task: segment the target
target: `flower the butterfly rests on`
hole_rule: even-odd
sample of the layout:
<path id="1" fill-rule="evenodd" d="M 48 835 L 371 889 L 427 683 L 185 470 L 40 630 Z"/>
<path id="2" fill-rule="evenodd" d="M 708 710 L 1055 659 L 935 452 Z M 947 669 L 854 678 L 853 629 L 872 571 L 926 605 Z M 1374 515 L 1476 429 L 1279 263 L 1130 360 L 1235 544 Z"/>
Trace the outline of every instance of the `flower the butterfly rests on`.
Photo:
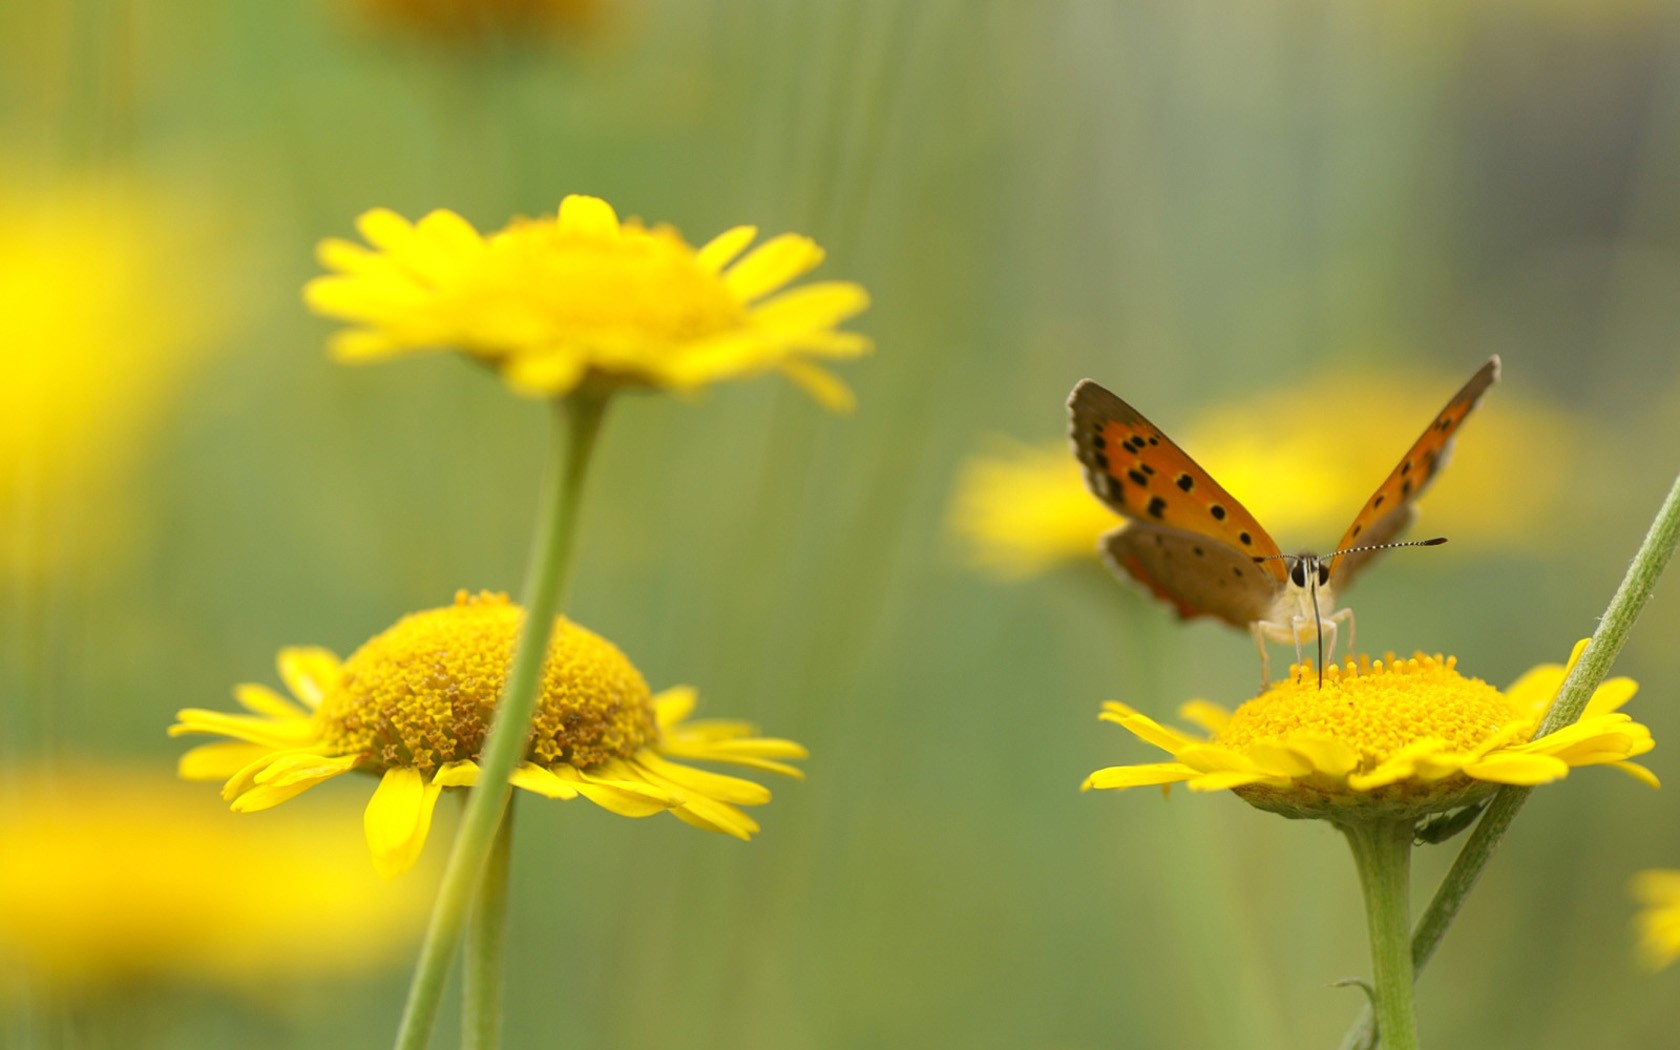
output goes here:
<path id="1" fill-rule="evenodd" d="M 1069 398 L 1072 443 L 1091 493 L 1128 520 L 1100 540 L 1104 556 L 1116 570 L 1132 576 L 1186 619 L 1206 614 L 1251 631 L 1261 658 L 1263 683 L 1270 676 L 1266 641 L 1293 642 L 1299 658 L 1302 641 L 1326 636 L 1332 654 L 1341 623 L 1353 631 L 1352 610 L 1336 608 L 1336 596 L 1381 549 L 1393 544 L 1415 515 L 1413 503 L 1447 461 L 1456 431 L 1500 372 L 1499 357 L 1490 358 L 1435 417 L 1361 509 L 1330 554 L 1286 555 L 1250 512 L 1141 413 L 1091 379 L 1081 380 Z"/>

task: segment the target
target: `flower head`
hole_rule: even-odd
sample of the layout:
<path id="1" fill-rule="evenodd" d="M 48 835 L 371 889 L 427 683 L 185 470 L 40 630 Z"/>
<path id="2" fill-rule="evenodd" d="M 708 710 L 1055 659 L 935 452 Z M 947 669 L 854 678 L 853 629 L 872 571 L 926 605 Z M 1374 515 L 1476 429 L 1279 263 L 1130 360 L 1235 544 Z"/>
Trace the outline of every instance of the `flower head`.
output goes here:
<path id="1" fill-rule="evenodd" d="M 136 462 L 165 423 L 172 405 L 228 321 L 222 296 L 186 292 L 218 277 L 202 275 L 202 230 L 173 197 L 116 174 L 62 179 L 48 189 L 0 170 L 0 377 L 0 574 L 31 580 L 72 567 L 100 569 L 122 556 L 144 524 L 134 472 Z"/>
<path id="2" fill-rule="evenodd" d="M 1639 936 L 1639 954 L 1643 964 L 1653 970 L 1665 967 L 1680 957 L 1680 870 L 1646 870 L 1635 875 L 1632 885 L 1634 896 L 1647 907 L 1635 918 Z"/>
<path id="3" fill-rule="evenodd" d="M 195 748 L 181 757 L 180 774 L 190 780 L 227 779 L 222 794 L 240 813 L 268 809 L 342 773 L 358 770 L 381 777 L 363 820 L 376 868 L 389 877 L 402 873 L 419 858 L 440 790 L 476 783 L 477 761 L 510 665 L 524 611 L 500 594 L 460 594 L 452 605 L 410 615 L 369 641 L 345 661 L 318 647 L 281 650 L 278 670 L 294 697 L 290 700 L 260 685 L 240 685 L 234 693 L 249 715 L 182 709 L 170 735 L 201 733 L 231 738 Z M 727 762 L 798 777 L 802 774 L 784 760 L 806 757 L 805 749 L 790 741 L 759 737 L 755 728 L 743 722 L 687 720 L 697 701 L 694 690 L 681 686 L 654 696 L 637 670 L 614 645 L 580 626 L 558 618 L 550 645 L 532 734 L 524 760 L 510 779 L 514 786 L 551 799 L 585 798 L 612 812 L 636 818 L 668 810 L 691 825 L 747 839 L 759 826 L 737 806 L 765 803 L 771 792 L 754 782 L 680 765 L 670 758 Z"/>
<path id="4" fill-rule="evenodd" d="M 620 221 L 611 206 L 595 197 L 565 197 L 555 218 L 520 220 L 486 237 L 453 212 L 435 211 L 414 223 L 382 208 L 362 214 L 357 225 L 371 248 L 332 238 L 320 245 L 320 261 L 334 273 L 310 281 L 305 297 L 315 311 L 356 325 L 332 338 L 332 350 L 342 360 L 359 362 L 453 347 L 497 368 L 517 391 L 535 396 L 562 397 L 587 380 L 689 391 L 728 378 L 776 369 L 834 408 L 850 407 L 851 392 L 816 361 L 857 356 L 869 350 L 869 340 L 836 327 L 867 307 L 867 294 L 854 282 L 830 281 L 784 287 L 822 262 L 823 251 L 808 238 L 783 233 L 747 252 L 757 230 L 735 226 L 696 250 L 669 227 Z"/>
<path id="5" fill-rule="evenodd" d="M 71 765 L 14 769 L 0 780 L 0 993 L 49 987 L 74 996 L 139 982 L 208 984 L 256 994 L 270 993 L 277 977 L 315 978 L 381 966 L 407 952 L 423 924 L 426 900 L 419 887 L 390 887 L 369 873 L 358 838 L 325 833 L 301 818 L 250 823 L 232 820 L 200 792 L 145 767 L 85 759 Z"/>
<path id="6" fill-rule="evenodd" d="M 1309 668 L 1293 668 L 1291 676 L 1231 712 L 1201 700 L 1187 705 L 1180 713 L 1210 734 L 1202 738 L 1161 725 L 1124 704 L 1109 702 L 1101 716 L 1173 755 L 1171 762 L 1105 768 L 1090 775 L 1083 787 L 1119 789 L 1186 782 L 1192 791 L 1230 790 L 1257 807 L 1295 817 L 1314 817 L 1349 823 L 1370 819 L 1421 817 L 1472 804 L 1501 784 L 1536 785 L 1563 778 L 1575 766 L 1611 764 L 1655 787 L 1656 777 L 1629 759 L 1654 747 L 1649 730 L 1618 710 L 1638 688 L 1629 678 L 1612 679 L 1600 685 L 1578 723 L 1531 741 L 1568 671 L 1561 665 L 1537 666 L 1503 693 L 1481 681 L 1458 674 L 1455 659 L 1420 654 L 1400 661 L 1391 656 L 1379 662 L 1366 657 L 1326 668 L 1321 689 Z M 1575 648 L 1571 666 L 1585 649 L 1584 641 Z"/>

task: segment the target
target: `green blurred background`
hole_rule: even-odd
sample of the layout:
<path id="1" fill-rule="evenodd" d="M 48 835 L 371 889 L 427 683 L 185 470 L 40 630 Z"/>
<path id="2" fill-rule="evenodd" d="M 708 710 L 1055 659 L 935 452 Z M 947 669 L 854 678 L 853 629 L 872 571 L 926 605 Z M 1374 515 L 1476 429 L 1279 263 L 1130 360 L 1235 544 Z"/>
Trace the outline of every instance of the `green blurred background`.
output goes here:
<path id="1" fill-rule="evenodd" d="M 0 169 L 18 186 L 121 177 L 171 197 L 189 247 L 158 284 L 173 310 L 214 318 L 203 349 L 121 441 L 121 479 L 51 513 L 84 529 L 86 554 L 12 572 L 0 616 L 0 755 L 9 763 L 97 754 L 170 766 L 183 747 L 162 734 L 178 706 L 228 707 L 234 682 L 269 681 L 280 645 L 353 647 L 406 612 L 446 603 L 457 588 L 519 588 L 546 413 L 453 357 L 351 370 L 325 358 L 327 325 L 300 305 L 314 245 L 370 206 L 455 209 L 486 230 L 585 192 L 700 241 L 736 222 L 812 234 L 830 253 L 821 272 L 868 286 L 876 356 L 843 368 L 861 407 L 836 418 L 778 379 L 725 384 L 696 399 L 626 397 L 610 418 L 588 508 L 571 614 L 623 646 L 655 686 L 698 685 L 704 713 L 746 717 L 812 748 L 807 783 L 779 783 L 750 846 L 661 818 L 632 824 L 584 805 L 523 805 L 513 879 L 509 1046 L 840 1048 L 1326 1047 L 1337 1043 L 1362 997 L 1328 982 L 1367 970 L 1362 914 L 1346 848 L 1328 826 L 1280 821 L 1228 798 L 1077 792 L 1092 769 L 1153 756 L 1095 713 L 1111 697 L 1163 718 L 1193 695 L 1235 704 L 1253 691 L 1254 651 L 1239 633 L 1189 625 L 1084 566 L 1010 583 L 974 571 L 946 519 L 960 465 L 997 435 L 1055 441 L 1073 382 L 1094 375 L 1165 426 L 1335 368 L 1448 377 L 1433 403 L 1495 351 L 1506 373 L 1465 432 L 1524 399 L 1569 411 L 1568 462 L 1510 447 L 1502 471 L 1561 493 L 1542 518 L 1504 521 L 1511 543 L 1394 556 L 1354 593 L 1364 647 L 1445 650 L 1498 685 L 1591 632 L 1680 459 L 1680 4 L 1657 2 L 782 3 L 593 2 L 559 20 L 465 39 L 410 29 L 354 3 L 73 2 L 0 7 Z M 1626 878 L 1639 867 L 1680 865 L 1674 799 L 1596 769 L 1537 793 L 1420 985 L 1421 1034 L 1434 1046 L 1667 1046 L 1680 1026 L 1674 971 L 1649 977 L 1633 968 Z M 145 1025 L 52 1028 L 18 1007 L 0 1033 L 19 1045 L 308 1046 L 380 1046 L 393 1033 L 410 962 L 356 980 L 298 984 L 259 1003 L 174 986 L 121 1000 Z M 1659 739 L 1651 767 L 1678 780 L 1680 591 L 1660 591 L 1617 668 L 1644 683 L 1631 710 Z M 354 825 L 363 784 L 339 780 L 292 804 Z M 1419 853 L 1420 907 L 1457 844 Z M 428 856 L 441 856 L 455 807 L 446 806 Z M 1381 381 L 1337 396 L 1382 399 Z M 1369 436 L 1400 453 L 1409 432 Z M 1275 432 L 1311 423 L 1310 401 Z M 1279 536 L 1287 550 L 1331 536 Z"/>

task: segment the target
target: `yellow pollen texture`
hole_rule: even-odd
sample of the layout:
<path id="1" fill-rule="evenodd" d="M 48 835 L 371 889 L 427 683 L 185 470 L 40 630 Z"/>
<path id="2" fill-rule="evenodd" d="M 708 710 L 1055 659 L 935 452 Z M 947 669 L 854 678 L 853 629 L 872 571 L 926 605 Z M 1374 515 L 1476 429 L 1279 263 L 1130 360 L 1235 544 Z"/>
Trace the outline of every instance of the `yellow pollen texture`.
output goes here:
<path id="1" fill-rule="evenodd" d="M 1332 738 L 1358 751 L 1366 769 L 1404 747 L 1424 738 L 1441 741 L 1448 750 L 1469 750 L 1523 715 L 1497 689 L 1477 679 L 1465 678 L 1455 670 L 1456 659 L 1421 655 L 1397 660 L 1390 654 L 1386 660 L 1372 661 L 1367 657 L 1326 668 L 1322 690 L 1311 667 L 1293 670 L 1291 676 L 1237 709 L 1216 742 L 1239 750 L 1257 742 L 1307 735 Z"/>
<path id="2" fill-rule="evenodd" d="M 553 221 L 524 221 L 494 239 L 480 278 L 484 285 L 464 289 L 464 299 L 478 303 L 502 290 L 521 289 L 517 296 L 503 292 L 509 299 L 531 296 L 528 306 L 508 305 L 532 310 L 530 336 L 541 336 L 543 328 L 599 349 L 610 350 L 621 342 L 645 348 L 650 340 L 683 345 L 739 326 L 745 314 L 718 277 L 701 269 L 691 248 L 665 230 L 644 231 L 626 223 L 619 238 L 605 239 L 564 231 Z"/>
<path id="3" fill-rule="evenodd" d="M 477 758 L 507 676 L 524 612 L 501 594 L 459 592 L 453 605 L 410 615 L 366 643 L 345 662 L 341 681 L 324 697 L 317 717 L 323 722 L 323 737 L 340 754 L 367 754 L 366 768 L 413 767 L 428 775 L 447 762 Z M 656 740 L 657 728 L 650 690 L 639 672 L 617 648 L 588 630 L 560 618 L 551 642 L 527 758 L 546 768 L 565 763 L 584 770 L 615 757 L 627 757 Z"/>

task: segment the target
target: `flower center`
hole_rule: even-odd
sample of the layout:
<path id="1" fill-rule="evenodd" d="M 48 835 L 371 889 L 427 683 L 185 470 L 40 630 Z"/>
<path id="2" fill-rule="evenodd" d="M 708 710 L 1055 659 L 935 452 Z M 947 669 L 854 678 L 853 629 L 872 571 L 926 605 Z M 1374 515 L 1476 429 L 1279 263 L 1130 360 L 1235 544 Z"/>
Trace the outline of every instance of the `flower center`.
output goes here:
<path id="1" fill-rule="evenodd" d="M 410 615 L 366 643 L 346 661 L 342 678 L 324 698 L 316 717 L 323 723 L 323 739 L 340 754 L 364 753 L 370 756 L 369 768 L 414 767 L 428 774 L 446 762 L 478 758 L 508 673 L 524 612 L 504 595 L 485 593 L 470 597 L 463 590 L 451 606 Z M 549 647 L 527 759 L 544 766 L 567 764 L 584 770 L 616 757 L 627 757 L 656 740 L 657 728 L 650 690 L 639 672 L 619 650 L 600 636 L 560 618 Z"/>
<path id="2" fill-rule="evenodd" d="M 509 346 L 586 346 L 598 356 L 622 353 L 633 363 L 652 346 L 672 351 L 740 326 L 746 314 L 718 276 L 700 268 L 691 249 L 668 231 L 623 226 L 616 237 L 596 237 L 561 230 L 554 221 L 533 220 L 521 223 L 494 237 L 482 269 L 460 293 L 489 328 L 473 340 L 485 349 Z M 486 299 L 497 300 L 497 310 L 483 310 Z"/>
<path id="3" fill-rule="evenodd" d="M 1321 689 L 1310 667 L 1280 682 L 1236 710 L 1216 742 L 1240 749 L 1257 742 L 1308 734 L 1334 739 L 1360 752 L 1362 768 L 1370 768 L 1406 746 L 1425 739 L 1440 741 L 1450 750 L 1471 750 L 1503 727 L 1522 718 L 1525 714 L 1488 683 L 1458 674 L 1455 659 L 1421 655 L 1397 660 L 1391 654 L 1387 660 L 1371 661 L 1369 657 L 1326 668 Z"/>

